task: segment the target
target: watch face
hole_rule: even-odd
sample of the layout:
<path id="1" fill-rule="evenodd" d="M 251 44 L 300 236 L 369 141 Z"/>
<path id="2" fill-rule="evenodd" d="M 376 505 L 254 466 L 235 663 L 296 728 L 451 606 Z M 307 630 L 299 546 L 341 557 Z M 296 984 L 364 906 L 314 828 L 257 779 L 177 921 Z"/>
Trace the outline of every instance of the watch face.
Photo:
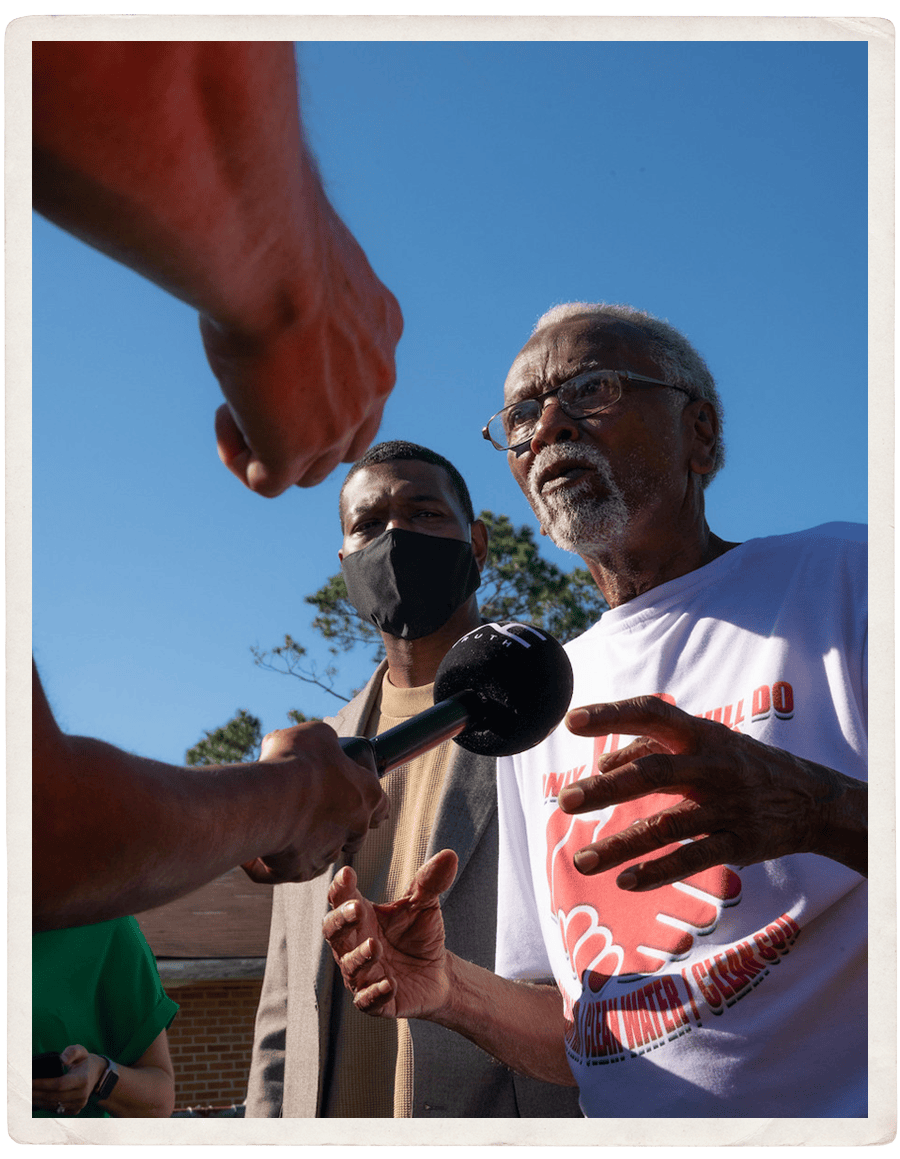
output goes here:
<path id="1" fill-rule="evenodd" d="M 106 1072 L 98 1085 L 96 1093 L 96 1099 L 101 1100 L 107 1098 L 115 1086 L 119 1077 L 117 1071 L 116 1065 L 112 1060 L 108 1060 L 108 1068 Z"/>

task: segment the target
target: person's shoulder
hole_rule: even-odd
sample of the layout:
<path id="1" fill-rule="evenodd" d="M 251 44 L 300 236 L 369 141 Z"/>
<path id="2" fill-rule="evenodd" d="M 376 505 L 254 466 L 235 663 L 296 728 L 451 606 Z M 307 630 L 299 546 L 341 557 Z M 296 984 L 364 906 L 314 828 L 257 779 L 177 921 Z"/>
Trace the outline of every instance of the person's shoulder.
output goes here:
<path id="1" fill-rule="evenodd" d="M 748 540 L 735 551 L 735 567 L 732 573 L 735 578 L 764 573 L 770 584 L 776 584 L 776 576 L 782 576 L 786 583 L 792 577 L 808 582 L 823 583 L 829 574 L 837 584 L 848 585 L 861 592 L 867 587 L 868 568 L 868 529 L 866 524 L 834 521 L 796 532 Z"/>
<path id="2" fill-rule="evenodd" d="M 347 719 L 351 719 L 364 711 L 368 703 L 373 700 L 379 689 L 387 668 L 387 661 L 382 661 L 362 688 L 332 716 L 324 717 L 322 722 L 339 732 L 341 727 Z"/>
<path id="3" fill-rule="evenodd" d="M 584 650 L 590 648 L 592 639 L 598 631 L 602 619 L 602 615 L 597 621 L 583 632 L 577 636 L 568 641 L 563 645 L 565 650 L 571 659 L 578 655 Z"/>
<path id="4" fill-rule="evenodd" d="M 804 532 L 797 533 L 814 540 L 864 543 L 868 543 L 868 525 L 862 523 L 838 521 L 834 521 L 819 525 Z"/>
<path id="5" fill-rule="evenodd" d="M 856 551 L 867 548 L 868 541 L 868 526 L 862 523 L 833 521 L 804 530 L 750 540 L 741 546 L 751 549 L 796 551 L 811 550 L 837 551 L 844 550 Z"/>

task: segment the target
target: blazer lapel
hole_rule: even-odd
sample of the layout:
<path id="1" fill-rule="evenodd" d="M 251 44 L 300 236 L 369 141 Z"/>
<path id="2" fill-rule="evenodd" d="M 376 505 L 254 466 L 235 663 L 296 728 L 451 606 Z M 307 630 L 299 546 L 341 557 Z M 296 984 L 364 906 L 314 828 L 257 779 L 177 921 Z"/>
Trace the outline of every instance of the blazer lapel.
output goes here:
<path id="1" fill-rule="evenodd" d="M 331 952 L 323 938 L 321 948 L 315 985 L 319 1027 L 319 1078 L 315 1115 L 321 1115 L 325 1082 L 327 1078 L 324 1064 L 331 1056 L 332 1017 L 334 991 L 336 983 L 336 969 Z M 324 718 L 324 723 L 328 724 L 342 737 L 361 735 L 378 693 L 387 664 L 386 660 L 381 663 L 363 689 L 333 717 Z M 349 861 L 345 854 L 322 875 L 309 884 L 319 898 L 319 908 L 323 916 L 327 911 L 327 893 L 334 875 Z"/>
<path id="2" fill-rule="evenodd" d="M 453 756 L 426 854 L 427 859 L 444 848 L 453 848 L 459 858 L 458 879 L 497 807 L 496 782 L 496 762 L 494 758 L 473 754 L 453 743 Z M 452 891 L 452 886 L 442 896 L 442 900 Z"/>
<path id="3" fill-rule="evenodd" d="M 387 667 L 387 661 L 383 660 L 362 690 L 333 716 L 324 718 L 324 723 L 330 725 L 341 738 L 360 735 L 379 691 L 383 675 Z"/>

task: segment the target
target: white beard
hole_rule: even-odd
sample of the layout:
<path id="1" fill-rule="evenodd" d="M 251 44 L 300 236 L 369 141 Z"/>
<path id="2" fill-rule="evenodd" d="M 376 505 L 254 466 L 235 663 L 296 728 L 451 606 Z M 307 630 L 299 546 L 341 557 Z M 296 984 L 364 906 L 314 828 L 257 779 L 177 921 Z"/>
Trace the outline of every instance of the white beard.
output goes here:
<path id="1" fill-rule="evenodd" d="M 623 492 L 613 478 L 607 460 L 598 449 L 589 445 L 573 446 L 570 442 L 542 448 L 532 464 L 528 486 L 529 499 L 544 531 L 558 547 L 588 558 L 597 557 L 603 548 L 620 539 L 628 524 L 630 516 Z M 538 491 L 534 482 L 546 466 L 564 459 L 582 462 L 593 470 L 576 484 L 551 491 L 545 495 Z M 595 475 L 602 481 L 607 495 L 599 498 L 593 485 Z"/>

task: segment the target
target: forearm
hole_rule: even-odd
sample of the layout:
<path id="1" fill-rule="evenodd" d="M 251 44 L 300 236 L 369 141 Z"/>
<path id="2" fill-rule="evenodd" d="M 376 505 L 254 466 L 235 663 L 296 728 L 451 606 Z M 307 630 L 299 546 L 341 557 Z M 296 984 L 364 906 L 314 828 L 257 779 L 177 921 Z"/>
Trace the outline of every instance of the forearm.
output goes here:
<path id="1" fill-rule="evenodd" d="M 819 842 L 814 851 L 843 864 L 864 876 L 868 875 L 868 784 L 828 769 L 834 781 L 834 789 L 823 805 Z"/>
<path id="2" fill-rule="evenodd" d="M 138 757 L 91 738 L 62 736 L 52 756 L 40 742 L 35 747 L 33 822 L 33 898 L 35 931 L 92 923 L 139 912 L 183 895 L 250 858 L 281 848 L 287 843 L 287 819 L 300 804 L 292 802 L 292 789 L 276 767 L 264 763 L 186 770 Z"/>
<path id="3" fill-rule="evenodd" d="M 331 214 L 301 135 L 293 45 L 286 43 L 246 42 L 46 42 L 34 44 L 34 199 L 39 212 L 194 306 L 217 323 L 255 337 L 283 324 L 299 308 L 315 310 L 321 289 L 321 258 Z"/>
<path id="4" fill-rule="evenodd" d="M 576 1086 L 564 1049 L 565 1027 L 562 998 L 556 986 L 512 981 L 448 953 L 447 958 L 450 994 L 447 1004 L 426 1017 L 462 1035 L 511 1068 L 529 1077 L 566 1086 Z"/>

